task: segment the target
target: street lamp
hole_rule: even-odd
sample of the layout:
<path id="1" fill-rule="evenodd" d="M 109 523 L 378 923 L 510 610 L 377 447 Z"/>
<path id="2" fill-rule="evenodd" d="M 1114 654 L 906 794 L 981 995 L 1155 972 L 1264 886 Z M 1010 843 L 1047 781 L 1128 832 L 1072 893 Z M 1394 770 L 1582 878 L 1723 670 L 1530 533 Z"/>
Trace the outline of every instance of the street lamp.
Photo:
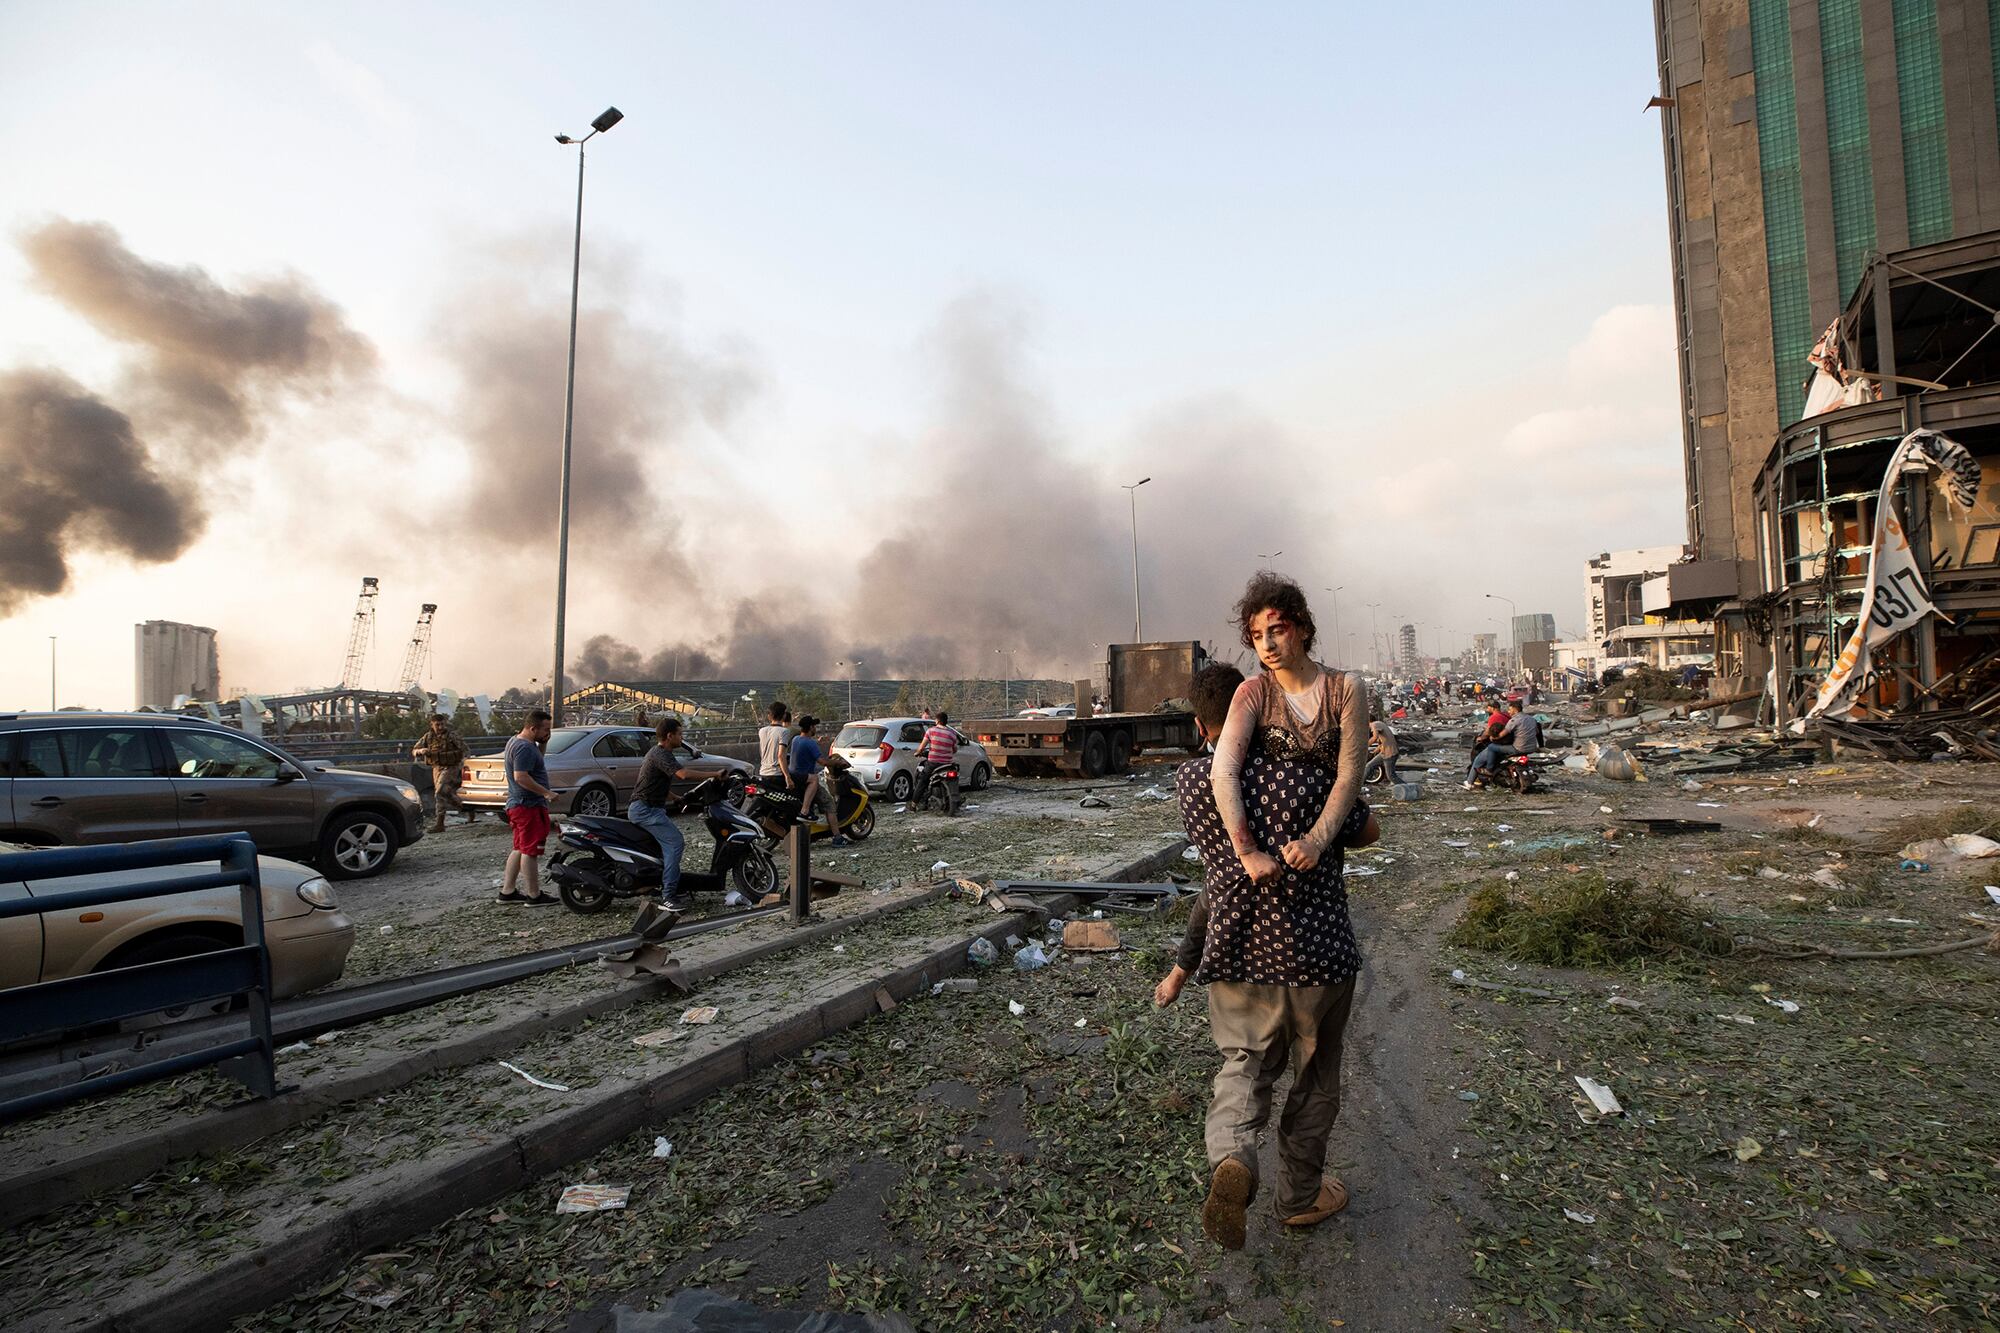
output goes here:
<path id="1" fill-rule="evenodd" d="M 1513 600 L 1499 595 L 1488 593 L 1483 595 L 1488 599 L 1505 601 L 1510 609 L 1510 617 L 1508 623 L 1509 655 L 1510 659 L 1518 655 L 1518 632 L 1514 622 L 1518 617 L 1517 606 Z M 1510 661 L 1509 671 L 1513 669 L 1513 665 Z"/>
<path id="2" fill-rule="evenodd" d="M 1377 613 L 1381 604 L 1377 602 L 1368 604 L 1371 614 L 1371 653 L 1377 655 L 1377 665 L 1381 665 L 1380 658 L 1381 650 L 1379 628 L 1379 618 Z"/>
<path id="3" fill-rule="evenodd" d="M 848 721 L 852 721 L 854 717 L 854 711 L 853 688 L 855 675 L 863 662 L 857 659 L 840 662 L 836 664 L 848 667 L 850 671 L 850 676 L 848 696 Z"/>
<path id="4" fill-rule="evenodd" d="M 50 644 L 50 712 L 56 711 L 57 685 L 57 636 L 51 634 L 49 638 Z"/>
<path id="5" fill-rule="evenodd" d="M 1339 622 L 1338 593 L 1344 588 L 1344 584 L 1334 587 L 1326 587 L 1324 590 L 1329 592 L 1333 599 L 1333 640 L 1337 654 L 1342 652 Z"/>
<path id="6" fill-rule="evenodd" d="M 1152 479 L 1148 476 L 1135 483 L 1121 486 L 1127 490 L 1131 506 L 1131 517 L 1133 580 L 1135 611 L 1135 642 L 1144 642 L 1141 611 L 1137 537 L 1136 532 L 1136 489 L 1146 484 Z"/>
<path id="7" fill-rule="evenodd" d="M 570 319 L 560 483 L 558 574 L 555 614 L 554 658 L 550 709 L 554 725 L 562 724 L 560 686 L 563 672 L 568 530 L 569 526 L 577 327 L 580 280 L 580 250 L 584 170 L 583 145 L 600 133 L 608 131 L 624 117 L 612 106 L 591 122 L 591 133 L 576 140 L 562 133 L 555 136 L 557 143 L 579 147 L 576 217 L 573 245 L 572 298 Z"/>
<path id="8" fill-rule="evenodd" d="M 996 655 L 1005 655 L 1007 662 L 1007 672 L 1003 685 L 1003 714 L 1011 713 L 1011 682 L 1014 660 L 1014 650 L 1010 649 L 995 648 Z"/>
<path id="9" fill-rule="evenodd" d="M 1259 559 L 1265 562 L 1265 567 L 1270 568 L 1270 562 L 1275 560 L 1279 556 L 1284 554 L 1283 549 L 1272 553 L 1257 553 Z"/>

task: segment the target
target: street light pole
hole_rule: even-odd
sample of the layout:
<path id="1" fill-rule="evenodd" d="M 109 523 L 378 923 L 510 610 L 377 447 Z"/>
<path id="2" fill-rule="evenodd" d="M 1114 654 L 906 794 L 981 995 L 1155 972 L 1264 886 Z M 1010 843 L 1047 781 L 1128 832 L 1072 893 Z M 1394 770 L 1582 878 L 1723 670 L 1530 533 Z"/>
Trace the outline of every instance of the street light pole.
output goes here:
<path id="1" fill-rule="evenodd" d="M 49 638 L 50 644 L 50 712 L 56 711 L 57 685 L 57 636 L 51 634 Z"/>
<path id="2" fill-rule="evenodd" d="M 1265 561 L 1265 568 L 1271 568 L 1270 562 L 1274 561 L 1279 556 L 1284 554 L 1283 549 L 1272 553 L 1257 553 L 1260 560 Z"/>
<path id="3" fill-rule="evenodd" d="M 577 329 L 580 286 L 580 251 L 584 174 L 583 144 L 596 135 L 609 130 L 624 117 L 614 106 L 593 120 L 591 132 L 576 141 L 561 133 L 555 136 L 560 145 L 575 143 L 579 150 L 576 214 L 573 247 L 572 286 L 559 499 L 558 580 L 555 611 L 554 656 L 550 710 L 555 726 L 562 723 L 561 681 L 563 676 L 568 533 L 569 529 Z"/>
<path id="4" fill-rule="evenodd" d="M 1518 619 L 1517 606 L 1513 600 L 1502 596 L 1489 593 L 1483 595 L 1488 599 L 1505 601 L 1510 609 L 1510 617 L 1508 622 L 1509 658 L 1508 670 L 1512 671 L 1518 668 L 1518 630 L 1514 622 Z"/>
<path id="5" fill-rule="evenodd" d="M 1380 637 L 1378 611 L 1381 603 L 1368 603 L 1371 614 L 1371 654 L 1378 654 L 1378 664 L 1381 650 L 1379 641 Z"/>
<path id="6" fill-rule="evenodd" d="M 1136 525 L 1136 490 L 1151 480 L 1149 475 L 1136 483 L 1123 486 L 1131 503 L 1131 522 L 1133 577 L 1135 616 L 1135 642 L 1144 642 L 1140 596 L 1140 587 Z"/>
<path id="7" fill-rule="evenodd" d="M 1343 589 L 1344 585 L 1325 588 L 1333 597 L 1333 640 L 1337 654 L 1342 653 L 1340 629 L 1339 622 L 1338 593 Z"/>

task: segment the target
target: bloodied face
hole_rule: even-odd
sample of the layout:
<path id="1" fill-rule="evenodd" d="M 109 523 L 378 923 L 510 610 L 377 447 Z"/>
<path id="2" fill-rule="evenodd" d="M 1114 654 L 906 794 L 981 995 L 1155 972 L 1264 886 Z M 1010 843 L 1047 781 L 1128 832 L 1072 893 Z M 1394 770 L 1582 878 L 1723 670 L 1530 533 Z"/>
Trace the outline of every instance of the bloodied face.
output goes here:
<path id="1" fill-rule="evenodd" d="M 1258 612 L 1249 623 L 1250 644 L 1265 670 L 1296 670 L 1303 665 L 1305 658 L 1304 640 L 1297 625 L 1280 610 L 1267 608 Z"/>

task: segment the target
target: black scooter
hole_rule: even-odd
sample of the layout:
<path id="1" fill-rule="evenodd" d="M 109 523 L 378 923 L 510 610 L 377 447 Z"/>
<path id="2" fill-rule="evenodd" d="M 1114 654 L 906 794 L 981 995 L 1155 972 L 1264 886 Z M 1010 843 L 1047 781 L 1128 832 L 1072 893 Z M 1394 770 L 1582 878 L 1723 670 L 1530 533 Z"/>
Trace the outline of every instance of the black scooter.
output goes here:
<path id="1" fill-rule="evenodd" d="M 556 837 L 565 849 L 552 855 L 547 869 L 567 907 L 581 914 L 601 913 L 619 899 L 660 895 L 663 869 L 659 844 L 644 827 L 620 818 L 576 815 L 563 821 Z M 720 775 L 698 783 L 675 802 L 676 813 L 703 807 L 703 822 L 714 842 L 707 870 L 683 868 L 679 884 L 683 892 L 720 892 L 742 897 L 752 905 L 779 888 L 777 864 L 762 843 L 763 829 L 731 802 L 731 779 Z"/>
<path id="2" fill-rule="evenodd" d="M 958 814 L 963 806 L 963 800 L 958 763 L 954 760 L 937 764 L 920 766 L 915 787 L 909 803 L 911 808 L 921 811 L 933 808 L 949 816 Z"/>

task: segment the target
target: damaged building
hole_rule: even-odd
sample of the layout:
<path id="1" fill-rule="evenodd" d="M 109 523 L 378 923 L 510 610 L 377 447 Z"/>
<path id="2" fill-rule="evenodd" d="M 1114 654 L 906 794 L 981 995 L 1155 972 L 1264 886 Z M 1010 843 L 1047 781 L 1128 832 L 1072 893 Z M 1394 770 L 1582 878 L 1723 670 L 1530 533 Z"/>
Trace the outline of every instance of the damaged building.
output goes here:
<path id="1" fill-rule="evenodd" d="M 1714 621 L 1715 670 L 1722 688 L 1766 685 L 1779 722 L 1803 715 L 1841 662 L 1868 600 L 1880 495 L 1895 497 L 1914 570 L 1938 612 L 1866 655 L 1851 696 L 1859 713 L 1983 705 L 2000 640 L 2000 331 L 2000 102 L 1996 102 L 1996 17 L 1986 0 L 1656 0 L 1655 11 L 1679 359 L 1690 555 L 1644 585 L 1644 611 L 1670 621 Z M 1897 445 L 1919 429 L 1940 432 L 1986 466 L 1966 510 L 1919 472 L 1883 487 Z"/>

